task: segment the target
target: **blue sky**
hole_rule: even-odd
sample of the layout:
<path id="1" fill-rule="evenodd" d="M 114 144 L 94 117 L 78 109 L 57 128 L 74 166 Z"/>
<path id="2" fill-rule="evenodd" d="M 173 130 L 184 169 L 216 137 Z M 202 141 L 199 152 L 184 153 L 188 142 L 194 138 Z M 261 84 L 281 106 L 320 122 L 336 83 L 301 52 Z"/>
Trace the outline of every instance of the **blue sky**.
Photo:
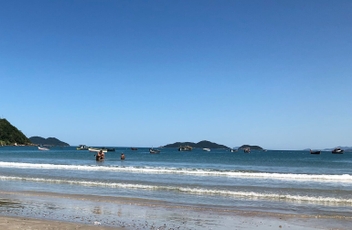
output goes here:
<path id="1" fill-rule="evenodd" d="M 196 142 L 206 140 L 233 147 L 245 144 L 254 144 L 270 149 L 325 148 L 339 146 L 352 146 L 352 1 L 309 0 L 245 1 L 143 1 L 85 0 L 70 1 L 20 0 L 9 1 L 0 0 L 0 81 L 1 85 L 0 116 L 7 119 L 27 136 L 55 137 L 72 145 L 84 144 L 88 145 L 154 147 L 180 141 Z"/>

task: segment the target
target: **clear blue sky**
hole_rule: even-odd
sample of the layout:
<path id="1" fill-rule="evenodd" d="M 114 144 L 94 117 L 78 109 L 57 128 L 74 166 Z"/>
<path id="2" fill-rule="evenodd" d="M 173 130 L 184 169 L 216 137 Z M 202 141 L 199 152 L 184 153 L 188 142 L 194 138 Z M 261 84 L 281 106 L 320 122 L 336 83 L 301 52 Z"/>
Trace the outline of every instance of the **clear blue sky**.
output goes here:
<path id="1" fill-rule="evenodd" d="M 206 140 L 233 147 L 252 143 L 270 149 L 325 148 L 339 146 L 352 146 L 352 1 L 310 0 L 245 1 L 226 0 L 157 1 L 74 0 L 70 1 L 24 0 L 0 0 L 0 82 L 1 86 L 0 115 L 17 127 L 27 136 L 55 137 L 72 145 L 84 144 L 89 145 L 139 147 L 158 146 L 181 141 L 196 142 Z"/>

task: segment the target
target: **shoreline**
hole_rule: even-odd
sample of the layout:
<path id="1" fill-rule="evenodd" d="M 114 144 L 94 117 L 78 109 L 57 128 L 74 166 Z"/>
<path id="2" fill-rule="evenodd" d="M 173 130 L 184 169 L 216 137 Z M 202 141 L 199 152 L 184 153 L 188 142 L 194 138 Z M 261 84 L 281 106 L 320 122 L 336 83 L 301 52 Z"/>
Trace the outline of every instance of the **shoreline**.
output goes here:
<path id="1" fill-rule="evenodd" d="M 247 211 L 217 207 L 200 206 L 172 203 L 150 200 L 110 197 L 91 195 L 59 194 L 42 192 L 12 192 L 0 190 L 0 229 L 94 229 L 101 230 L 115 229 L 119 230 L 146 229 L 217 229 L 221 230 L 230 229 L 261 229 L 265 230 L 274 229 L 295 229 L 303 230 L 326 229 L 348 229 L 352 217 L 335 217 L 277 213 L 257 211 Z"/>

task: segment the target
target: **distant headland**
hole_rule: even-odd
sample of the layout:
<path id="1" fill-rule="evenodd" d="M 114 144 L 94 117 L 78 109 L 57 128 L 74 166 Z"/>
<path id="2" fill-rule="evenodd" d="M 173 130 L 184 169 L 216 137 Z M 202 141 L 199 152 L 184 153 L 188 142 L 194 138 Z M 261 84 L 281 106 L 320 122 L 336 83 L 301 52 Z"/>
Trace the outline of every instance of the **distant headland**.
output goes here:
<path id="1" fill-rule="evenodd" d="M 47 139 L 40 137 L 36 136 L 34 137 L 28 138 L 18 129 L 5 119 L 0 119 L 0 146 L 12 146 L 33 145 L 58 146 L 68 146 L 70 145 L 66 143 L 61 141 L 56 138 L 52 137 L 47 138 Z"/>
<path id="2" fill-rule="evenodd" d="M 0 146 L 32 146 L 36 145 L 51 146 L 58 146 L 63 147 L 70 146 L 69 144 L 58 139 L 54 137 L 45 138 L 38 136 L 33 136 L 28 138 L 17 128 L 4 118 L 0 118 Z M 239 147 L 233 148 L 224 145 L 211 142 L 207 140 L 204 140 L 197 143 L 191 142 L 176 142 L 172 144 L 168 144 L 163 146 L 165 148 L 178 148 L 183 147 L 198 148 L 221 149 L 242 150 L 248 149 L 261 151 L 266 150 L 261 147 L 257 145 L 250 145 L 246 144 Z M 352 152 L 352 147 L 340 147 L 347 152 Z M 335 148 L 324 149 L 323 151 L 329 151 Z"/>
<path id="3" fill-rule="evenodd" d="M 30 137 L 29 139 L 31 142 L 32 143 L 36 145 L 51 146 L 55 146 L 66 147 L 70 146 L 69 144 L 59 140 L 57 138 L 53 137 L 45 138 L 37 136 L 32 136 L 34 137 Z"/>
<path id="4" fill-rule="evenodd" d="M 9 122 L 5 119 L 0 119 L 0 146 L 11 145 L 30 145 L 31 143 L 31 141 L 19 130 Z"/>
<path id="5" fill-rule="evenodd" d="M 221 144 L 219 144 L 205 140 L 204 140 L 197 143 L 191 142 L 176 142 L 172 144 L 168 144 L 162 147 L 167 148 L 178 148 L 182 146 L 188 146 L 192 148 L 201 148 L 220 149 L 233 149 L 231 148 Z M 243 145 L 237 149 L 241 149 L 250 148 L 253 150 L 263 150 L 263 148 L 259 146 L 255 145 Z"/>

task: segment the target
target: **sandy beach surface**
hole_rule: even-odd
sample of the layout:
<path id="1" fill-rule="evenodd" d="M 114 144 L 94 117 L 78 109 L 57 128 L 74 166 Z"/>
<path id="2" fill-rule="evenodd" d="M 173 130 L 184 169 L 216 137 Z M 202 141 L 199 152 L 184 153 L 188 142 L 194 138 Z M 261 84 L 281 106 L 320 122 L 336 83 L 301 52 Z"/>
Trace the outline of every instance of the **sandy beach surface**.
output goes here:
<path id="1" fill-rule="evenodd" d="M 324 229 L 350 229 L 351 218 L 342 216 L 337 217 L 332 216 L 306 215 L 278 213 L 249 211 L 230 209 L 213 206 L 198 206 L 139 199 L 120 198 L 89 195 L 57 194 L 36 192 L 16 192 L 0 191 L 0 229 L 128 229 L 153 229 L 193 229 L 197 230 L 204 229 L 216 229 L 220 230 L 235 229 L 294 229 L 301 230 Z"/>
<path id="2" fill-rule="evenodd" d="M 99 226 L 94 226 L 82 224 L 66 222 L 54 221 L 39 219 L 19 217 L 5 217 L 1 216 L 0 219 L 0 229 L 5 230 L 27 229 L 36 230 L 46 230 L 44 229 L 60 230 L 65 229 L 63 230 L 80 229 L 95 230 L 124 229 L 122 228 L 113 227 Z"/>

